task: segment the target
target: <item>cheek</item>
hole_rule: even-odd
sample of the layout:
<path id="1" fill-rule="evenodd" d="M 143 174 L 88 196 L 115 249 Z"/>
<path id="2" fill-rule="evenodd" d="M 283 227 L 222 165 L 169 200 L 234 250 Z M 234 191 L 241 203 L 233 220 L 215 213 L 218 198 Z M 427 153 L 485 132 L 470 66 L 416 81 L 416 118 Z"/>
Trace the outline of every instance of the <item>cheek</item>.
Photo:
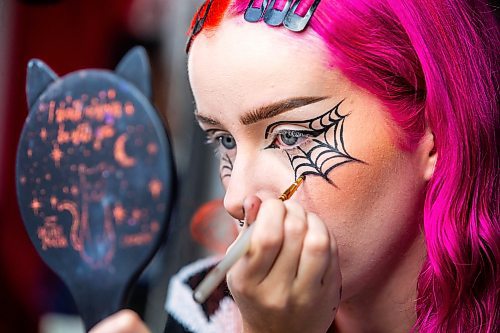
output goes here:
<path id="1" fill-rule="evenodd" d="M 331 223 L 336 226 L 342 225 L 351 228 L 355 226 L 358 228 L 362 228 L 368 215 L 375 214 L 374 208 L 377 202 L 383 201 L 383 197 L 387 194 L 389 188 L 393 188 L 397 184 L 393 184 L 388 166 L 378 166 L 356 163 L 351 163 L 342 166 L 337 169 L 330 175 L 330 179 L 333 181 L 334 185 L 329 184 L 324 180 L 318 177 L 308 177 L 303 190 L 303 196 L 308 209 L 316 213 L 324 218 L 325 222 Z"/>
<path id="2" fill-rule="evenodd" d="M 255 180 L 258 181 L 262 178 L 268 181 L 283 179 L 287 183 L 292 180 L 294 180 L 294 170 L 290 162 L 290 156 L 284 151 L 279 149 L 253 148 L 251 150 L 245 149 L 238 149 L 237 153 L 235 152 L 220 154 L 220 164 L 221 172 L 229 167 L 232 171 L 234 168 L 243 169 L 245 174 L 248 176 L 254 175 Z M 254 148 L 256 145 L 252 145 Z"/>
<path id="3" fill-rule="evenodd" d="M 344 134 L 345 148 L 351 156 L 359 160 L 343 164 L 332 170 L 328 178 L 332 181 L 333 186 L 318 177 L 308 177 L 304 191 L 305 196 L 308 200 L 308 205 L 312 211 L 330 220 L 334 217 L 336 225 L 355 226 L 362 228 L 368 215 L 375 214 L 374 209 L 378 202 L 384 201 L 383 198 L 397 187 L 404 184 L 397 181 L 398 175 L 404 167 L 405 158 L 394 145 L 390 136 L 390 132 L 378 112 L 368 117 L 363 109 L 355 108 L 356 112 L 352 112 L 345 120 Z M 348 105 L 348 109 L 347 114 L 351 111 Z"/>
<path id="4" fill-rule="evenodd" d="M 256 148 L 256 144 L 251 144 L 249 149 L 247 144 L 245 147 L 238 147 L 237 152 L 225 154 L 220 154 L 219 172 L 223 187 L 227 191 L 230 185 L 255 191 L 247 194 L 258 194 L 265 193 L 264 198 L 276 198 L 295 180 L 294 176 L 294 172 L 286 153 L 278 149 L 272 149 Z"/>
<path id="5" fill-rule="evenodd" d="M 357 289 L 375 282 L 381 271 L 387 271 L 419 234 L 419 214 L 423 200 L 425 184 L 418 179 L 411 157 L 388 145 L 384 148 L 372 151 L 370 155 L 362 154 L 367 164 L 349 163 L 335 170 L 331 176 L 336 187 L 326 184 L 323 180 L 316 178 L 307 179 L 300 198 L 308 210 L 316 213 L 321 217 L 336 240 L 339 248 L 341 268 L 347 294 L 355 293 Z"/>

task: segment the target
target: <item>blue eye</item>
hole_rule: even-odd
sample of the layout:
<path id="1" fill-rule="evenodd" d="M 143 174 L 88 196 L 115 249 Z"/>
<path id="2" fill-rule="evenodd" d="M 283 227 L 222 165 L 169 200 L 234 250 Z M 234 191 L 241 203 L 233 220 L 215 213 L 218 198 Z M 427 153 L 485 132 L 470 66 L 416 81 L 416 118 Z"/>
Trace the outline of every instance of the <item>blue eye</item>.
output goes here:
<path id="1" fill-rule="evenodd" d="M 278 136 L 279 141 L 284 145 L 288 146 L 292 146 L 296 145 L 298 141 L 301 136 L 294 134 L 296 133 L 290 132 L 283 132 L 285 133 L 280 133 Z"/>
<path id="2" fill-rule="evenodd" d="M 221 153 L 224 150 L 232 150 L 236 148 L 236 142 L 233 136 L 228 133 L 228 132 L 216 129 L 206 130 L 207 138 L 207 144 L 215 144 L 215 149 L 217 153 Z"/>
<path id="3" fill-rule="evenodd" d="M 226 149 L 230 150 L 235 148 L 236 147 L 236 143 L 234 139 L 231 135 L 222 135 L 217 138 L 220 144 Z"/>
<path id="4" fill-rule="evenodd" d="M 302 131 L 288 130 L 284 130 L 277 133 L 272 143 L 269 147 L 270 148 L 292 149 L 297 147 L 306 142 L 311 135 Z"/>

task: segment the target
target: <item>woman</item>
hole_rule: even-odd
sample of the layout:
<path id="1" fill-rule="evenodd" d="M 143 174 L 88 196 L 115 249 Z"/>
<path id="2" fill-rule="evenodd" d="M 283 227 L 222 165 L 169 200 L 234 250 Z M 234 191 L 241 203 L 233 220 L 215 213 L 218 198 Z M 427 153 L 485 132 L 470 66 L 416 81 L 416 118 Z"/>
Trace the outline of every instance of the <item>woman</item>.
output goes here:
<path id="1" fill-rule="evenodd" d="M 486 5 L 479 1 L 435 0 L 341 0 L 301 1 L 298 8 L 288 6 L 294 1 L 271 1 L 267 9 L 260 1 L 236 0 L 207 0 L 195 18 L 189 48 L 188 70 L 197 108 L 196 117 L 211 141 L 217 142 L 221 160 L 221 178 L 226 190 L 224 205 L 234 219 L 256 224 L 249 253 L 230 270 L 226 281 L 239 311 L 233 312 L 233 329 L 248 332 L 494 332 L 499 330 L 499 250 L 498 145 L 498 27 Z M 95 333 L 123 323 L 132 331 L 146 330 L 131 312 L 122 312 L 96 326 Z M 291 201 L 283 203 L 275 198 L 299 175 L 306 175 L 305 183 Z"/>

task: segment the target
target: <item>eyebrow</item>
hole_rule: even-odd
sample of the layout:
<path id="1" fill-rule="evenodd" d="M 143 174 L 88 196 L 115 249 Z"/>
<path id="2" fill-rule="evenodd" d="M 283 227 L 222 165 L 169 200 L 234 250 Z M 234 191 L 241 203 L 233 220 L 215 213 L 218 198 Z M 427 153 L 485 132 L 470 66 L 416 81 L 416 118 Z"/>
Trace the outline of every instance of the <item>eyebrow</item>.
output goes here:
<path id="1" fill-rule="evenodd" d="M 295 97 L 276 102 L 265 106 L 259 107 L 244 114 L 240 118 L 241 124 L 248 125 L 256 123 L 263 120 L 271 118 L 294 109 L 319 102 L 329 98 L 328 96 L 312 96 L 308 97 Z M 196 119 L 200 122 L 208 125 L 212 125 L 216 126 L 221 125 L 220 121 L 214 118 L 200 114 L 196 111 L 195 115 Z"/>

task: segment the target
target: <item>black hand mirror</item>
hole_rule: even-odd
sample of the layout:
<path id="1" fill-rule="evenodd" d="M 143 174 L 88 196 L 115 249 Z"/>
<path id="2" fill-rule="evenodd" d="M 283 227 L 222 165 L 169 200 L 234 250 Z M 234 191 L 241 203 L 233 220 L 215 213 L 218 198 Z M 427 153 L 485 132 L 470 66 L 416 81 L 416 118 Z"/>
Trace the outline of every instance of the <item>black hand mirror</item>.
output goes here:
<path id="1" fill-rule="evenodd" d="M 149 101 L 151 92 L 149 63 L 144 49 L 136 47 L 125 56 L 114 72 L 103 70 L 81 70 L 59 78 L 46 64 L 39 60 L 29 61 L 27 80 L 27 97 L 30 110 L 23 129 L 18 148 L 16 169 L 18 201 L 25 227 L 33 244 L 43 259 L 63 280 L 71 292 L 88 330 L 100 320 L 118 310 L 122 306 L 128 289 L 155 253 L 165 236 L 174 197 L 175 176 L 170 144 L 160 119 Z"/>

